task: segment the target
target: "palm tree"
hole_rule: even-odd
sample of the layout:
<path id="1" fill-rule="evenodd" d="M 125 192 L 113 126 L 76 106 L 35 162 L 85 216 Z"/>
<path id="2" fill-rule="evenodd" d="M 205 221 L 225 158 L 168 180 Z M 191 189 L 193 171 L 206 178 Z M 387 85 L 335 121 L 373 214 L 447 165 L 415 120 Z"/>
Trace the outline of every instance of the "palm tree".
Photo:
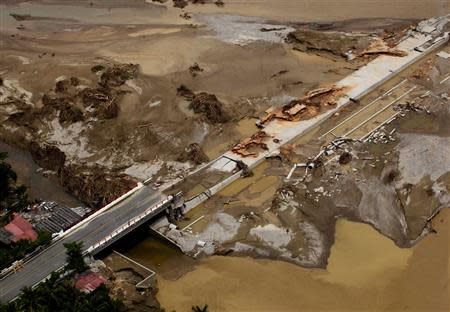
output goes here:
<path id="1" fill-rule="evenodd" d="M 20 301 L 19 305 L 20 305 L 19 311 L 28 311 L 26 312 L 42 311 L 42 307 L 39 303 L 39 299 L 35 292 L 29 287 L 25 287 L 24 289 L 23 287 L 21 298 L 20 296 Z"/>
<path id="2" fill-rule="evenodd" d="M 75 242 L 63 244 L 66 249 L 67 259 L 68 265 L 67 263 L 67 268 L 73 270 L 77 273 L 81 273 L 85 271 L 88 268 L 84 261 L 82 251 L 83 246 L 83 242 Z"/>

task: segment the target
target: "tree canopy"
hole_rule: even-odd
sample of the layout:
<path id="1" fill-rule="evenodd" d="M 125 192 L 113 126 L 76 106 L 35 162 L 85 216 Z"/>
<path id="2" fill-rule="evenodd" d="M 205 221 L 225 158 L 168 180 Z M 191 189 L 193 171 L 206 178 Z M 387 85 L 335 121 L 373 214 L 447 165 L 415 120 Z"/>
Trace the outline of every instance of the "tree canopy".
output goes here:
<path id="1" fill-rule="evenodd" d="M 59 281 L 59 274 L 53 273 L 50 278 L 33 289 L 31 288 L 24 288 L 22 294 L 14 302 L 0 306 L 0 312 L 68 312 L 90 312 L 94 311 L 103 312 L 115 312 L 124 311 L 124 306 L 121 301 L 110 298 L 108 288 L 104 285 L 100 286 L 94 291 L 88 294 L 82 292 L 74 287 L 72 282 L 68 280 L 64 281 Z"/>
<path id="2" fill-rule="evenodd" d="M 84 261 L 82 251 L 83 246 L 83 242 L 75 242 L 63 244 L 66 249 L 67 259 L 67 269 L 72 270 L 73 270 L 77 273 L 81 273 L 85 271 L 87 268 L 87 266 Z"/>
<path id="3" fill-rule="evenodd" d="M 21 185 L 17 185 L 17 175 L 12 168 L 10 164 L 6 162 L 7 157 L 7 153 L 0 152 L 0 211 L 14 212 L 18 212 L 24 209 L 28 204 L 28 199 L 27 190 L 25 186 Z"/>

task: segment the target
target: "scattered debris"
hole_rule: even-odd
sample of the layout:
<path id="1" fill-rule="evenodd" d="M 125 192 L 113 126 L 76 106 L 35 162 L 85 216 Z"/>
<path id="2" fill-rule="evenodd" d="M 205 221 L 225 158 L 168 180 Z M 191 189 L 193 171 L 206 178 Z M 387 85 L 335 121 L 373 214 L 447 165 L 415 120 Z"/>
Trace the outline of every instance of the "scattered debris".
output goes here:
<path id="1" fill-rule="evenodd" d="M 136 186 L 136 181 L 135 181 L 127 175 L 115 172 L 110 172 L 105 168 L 97 165 L 91 166 L 74 164 L 70 164 L 63 167 L 58 171 L 58 175 L 61 185 L 91 208 L 98 209 L 111 202 L 121 195 L 124 194 Z"/>
<path id="2" fill-rule="evenodd" d="M 225 123 L 230 120 L 230 118 L 227 113 L 223 110 L 223 104 L 219 101 L 215 95 L 204 92 L 202 92 L 195 95 L 194 96 L 189 106 L 195 113 L 199 114 L 203 114 L 209 122 L 214 123 Z"/>
<path id="3" fill-rule="evenodd" d="M 396 111 L 407 111 L 420 112 L 424 111 L 424 109 L 423 107 L 418 105 L 414 102 L 407 101 L 406 103 L 401 103 L 397 104 L 392 108 Z"/>
<path id="4" fill-rule="evenodd" d="M 350 51 L 345 52 L 344 55 L 348 61 L 351 61 L 355 59 L 356 57 L 354 53 L 352 53 L 354 52 L 350 50 Z"/>
<path id="5" fill-rule="evenodd" d="M 408 55 L 407 52 L 388 46 L 388 45 L 383 39 L 379 38 L 370 43 L 369 46 L 360 53 L 359 56 L 363 57 L 364 56 L 378 54 L 386 54 L 384 55 L 403 57 L 407 55 Z"/>
<path id="6" fill-rule="evenodd" d="M 323 164 L 322 160 L 318 157 L 317 157 L 311 161 L 307 163 L 307 168 L 311 170 L 314 169 L 321 167 Z"/>
<path id="7" fill-rule="evenodd" d="M 60 149 L 55 146 L 47 144 L 41 145 L 35 142 L 32 142 L 29 147 L 29 150 L 34 161 L 41 167 L 45 169 L 57 171 L 64 166 L 66 160 L 66 156 Z"/>
<path id="8" fill-rule="evenodd" d="M 204 71 L 204 69 L 200 67 L 198 63 L 193 63 L 195 64 L 189 67 L 189 71 L 192 77 L 195 77 L 200 73 Z"/>
<path id="9" fill-rule="evenodd" d="M 345 153 L 341 154 L 338 161 L 340 165 L 345 165 L 351 162 L 353 158 L 352 155 L 348 152 L 343 152 Z"/>
<path id="10" fill-rule="evenodd" d="M 193 17 L 192 16 L 190 13 L 186 12 L 183 13 L 179 15 L 179 16 L 184 19 L 189 20 Z"/>
<path id="11" fill-rule="evenodd" d="M 280 152 L 280 155 L 282 160 L 286 160 L 290 161 L 291 158 L 293 153 L 296 146 L 293 144 L 285 144 L 279 148 Z"/>
<path id="12" fill-rule="evenodd" d="M 313 117 L 317 115 L 322 107 L 333 106 L 337 104 L 337 99 L 345 88 L 339 87 L 332 85 L 333 86 L 324 87 L 312 90 L 306 93 L 306 95 L 299 99 L 291 101 L 290 103 L 278 109 L 271 108 L 266 111 L 266 116 L 260 119 L 258 126 L 262 127 L 265 124 L 273 119 L 280 119 L 290 121 L 296 121 Z"/>
<path id="13" fill-rule="evenodd" d="M 434 64 L 433 60 L 431 58 L 424 63 L 417 69 L 413 72 L 412 77 L 416 79 L 424 79 L 428 78 L 432 68 L 433 68 Z"/>
<path id="14" fill-rule="evenodd" d="M 248 165 L 243 162 L 244 161 L 239 160 L 237 161 L 236 162 L 236 167 L 233 173 L 238 172 L 242 170 L 241 176 L 244 177 L 244 178 L 253 176 L 253 172 L 249 169 Z"/>
<path id="15" fill-rule="evenodd" d="M 259 154 L 255 151 L 252 150 L 257 147 L 262 149 L 264 150 L 268 150 L 268 148 L 267 144 L 263 142 L 263 141 L 270 136 L 264 131 L 260 131 L 253 135 L 249 138 L 245 139 L 232 148 L 232 152 L 236 154 L 240 155 L 243 157 L 247 157 L 251 156 L 255 157 Z"/>

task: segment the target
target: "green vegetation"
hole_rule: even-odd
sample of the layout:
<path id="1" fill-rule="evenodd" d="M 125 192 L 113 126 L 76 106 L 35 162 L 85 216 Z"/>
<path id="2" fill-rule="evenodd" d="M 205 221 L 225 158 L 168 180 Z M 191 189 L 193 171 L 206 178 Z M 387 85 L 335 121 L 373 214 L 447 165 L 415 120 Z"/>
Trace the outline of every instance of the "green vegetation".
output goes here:
<path id="1" fill-rule="evenodd" d="M 11 303 L 0 306 L 0 312 L 67 312 L 91 312 L 95 311 L 102 312 L 109 312 L 124 311 L 124 306 L 120 301 L 110 298 L 108 288 L 103 285 L 98 288 L 94 291 L 88 294 L 83 293 L 74 287 L 72 281 L 59 281 L 59 274 L 53 273 L 51 277 L 46 281 L 42 283 L 34 289 L 28 288 L 23 289 L 23 293 L 18 299 Z"/>
<path id="2" fill-rule="evenodd" d="M 10 165 L 6 162 L 7 154 L 8 153 L 0 152 L 0 211 L 3 215 L 1 221 L 4 222 L 8 221 L 9 215 L 13 212 L 19 212 L 26 208 L 29 203 L 28 200 L 27 190 L 25 186 L 21 185 L 17 186 L 16 184 L 17 180 L 17 175 L 12 169 Z"/>
<path id="3" fill-rule="evenodd" d="M 32 252 L 39 246 L 45 246 L 51 243 L 51 233 L 42 231 L 38 233 L 38 237 L 36 241 L 32 242 L 28 240 L 21 240 L 15 243 L 11 243 L 10 245 L 2 246 L 0 248 L 0 270 L 9 267 L 14 261 L 22 259 L 26 255 Z"/>
<path id="4" fill-rule="evenodd" d="M 83 245 L 83 242 L 71 242 L 73 243 L 68 243 L 64 244 L 65 249 L 66 247 L 67 261 L 67 269 L 69 270 L 73 270 L 77 273 L 81 273 L 87 270 L 88 267 L 86 265 L 83 259 L 82 249 Z"/>
<path id="5" fill-rule="evenodd" d="M 65 271 L 69 271 L 72 274 L 66 275 L 66 279 L 62 280 L 59 273 L 53 272 L 49 279 L 40 284 L 34 289 L 27 287 L 22 290 L 22 294 L 14 302 L 2 305 L 0 303 L 0 312 L 67 312 L 91 312 L 95 311 L 102 312 L 116 312 L 126 310 L 123 304 L 120 300 L 112 299 L 109 295 L 109 289 L 104 285 L 102 285 L 92 292 L 88 294 L 82 292 L 74 287 L 74 281 L 68 277 L 73 276 L 73 273 L 82 273 L 88 268 L 84 262 L 82 255 L 82 241 L 65 244 L 68 261 Z"/>
<path id="6" fill-rule="evenodd" d="M 6 162 L 7 157 L 7 153 L 0 152 L 0 211 L 1 215 L 0 220 L 0 227 L 2 227 L 10 221 L 13 212 L 21 212 L 28 206 L 29 202 L 26 187 L 22 185 L 16 185 L 17 179 L 16 173 L 12 170 L 11 165 Z M 39 246 L 48 245 L 51 241 L 51 234 L 47 232 L 40 232 L 36 241 L 32 242 L 27 240 L 23 240 L 7 245 L 0 245 L 0 270 L 10 266 L 13 262 L 22 258 L 33 251 Z"/>

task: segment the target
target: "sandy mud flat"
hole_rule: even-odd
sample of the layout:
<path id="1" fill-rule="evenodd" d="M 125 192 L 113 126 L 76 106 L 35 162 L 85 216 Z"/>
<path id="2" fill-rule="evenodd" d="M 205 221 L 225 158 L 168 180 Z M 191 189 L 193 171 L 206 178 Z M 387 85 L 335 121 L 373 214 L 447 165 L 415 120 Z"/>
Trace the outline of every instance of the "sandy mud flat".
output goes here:
<path id="1" fill-rule="evenodd" d="M 0 151 L 8 150 L 16 164 L 20 166 L 35 197 L 46 196 L 48 190 L 37 185 L 49 181 L 61 184 L 56 195 L 63 202 L 99 208 L 141 182 L 166 193 L 181 189 L 188 197 L 198 194 L 224 177 L 216 170 L 185 179 L 190 173 L 229 150 L 251 154 L 264 147 L 262 131 L 250 143 L 242 140 L 256 133 L 266 117 L 288 119 L 306 108 L 301 118 L 312 118 L 334 107 L 333 97 L 343 91 L 332 86 L 380 54 L 402 56 L 395 46 L 421 19 L 450 13 L 448 1 L 356 1 L 301 0 L 224 1 L 224 5 L 209 0 L 204 4 L 187 3 L 175 6 L 173 1 L 44 1 L 5 1 L 0 4 L 1 31 L 0 60 Z M 296 311 L 301 310 L 448 311 L 449 217 L 447 208 L 450 204 L 450 129 L 448 123 L 450 116 L 450 60 L 433 54 L 359 101 L 355 102 L 259 165 L 248 177 L 240 179 L 175 222 L 178 229 L 167 234 L 181 245 L 188 257 L 157 241 L 143 239 L 131 248 L 124 248 L 123 253 L 146 264 L 158 273 L 158 300 L 166 310 L 186 311 L 193 305 L 208 304 L 213 311 Z M 302 164 L 286 179 L 294 164 L 309 163 L 333 137 L 328 133 L 345 134 L 369 115 L 362 115 L 345 125 L 345 119 L 390 89 L 379 103 L 390 107 L 372 125 L 378 126 L 384 117 L 399 113 L 396 120 L 375 132 L 367 143 L 349 141 L 316 163 L 315 170 L 307 172 Z M 108 266 L 116 295 L 135 308 L 159 310 L 155 288 L 141 295 L 131 290 L 143 277 L 112 256 L 103 260 Z M 365 135 L 368 127 L 360 127 L 352 135 Z M 308 109 L 299 102 L 307 97 Z M 396 106 L 388 104 L 402 95 Z M 366 111 L 376 113 L 377 105 Z M 441 49 L 450 53 L 448 44 Z"/>

